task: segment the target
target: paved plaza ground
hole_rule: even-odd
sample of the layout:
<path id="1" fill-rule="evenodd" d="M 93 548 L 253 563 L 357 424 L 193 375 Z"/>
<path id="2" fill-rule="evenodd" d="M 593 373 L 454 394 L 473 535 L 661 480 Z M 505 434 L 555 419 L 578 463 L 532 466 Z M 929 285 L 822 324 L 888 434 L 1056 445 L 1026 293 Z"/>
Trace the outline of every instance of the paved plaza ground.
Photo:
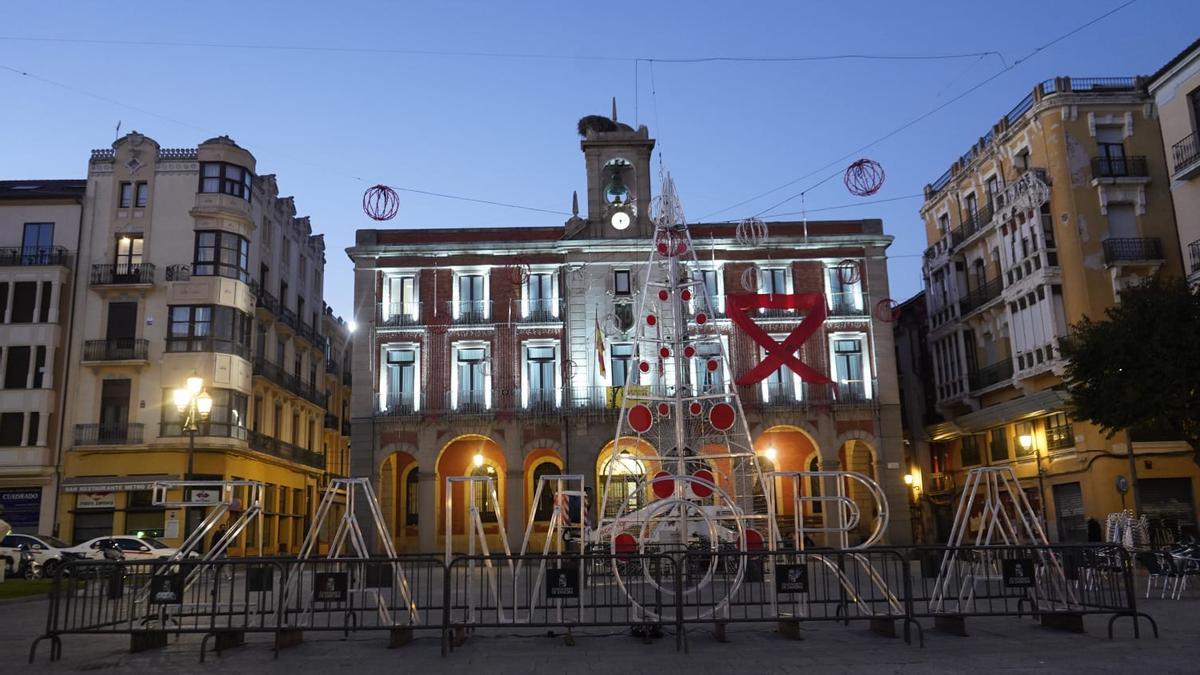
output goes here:
<path id="1" fill-rule="evenodd" d="M 1119 619 L 1114 641 L 1106 638 L 1106 617 L 1087 617 L 1085 634 L 1074 634 L 1041 627 L 1027 618 L 968 619 L 969 638 L 938 632 L 925 620 L 925 648 L 871 634 L 864 624 L 805 623 L 802 641 L 785 640 L 770 623 L 730 627 L 727 643 L 718 643 L 708 627 L 696 627 L 688 632 L 689 652 L 677 654 L 672 633 L 647 645 L 624 631 L 597 629 L 576 632 L 575 646 L 566 645 L 561 633 L 552 638 L 539 630 L 482 631 L 442 659 L 438 631 L 419 632 L 413 642 L 396 650 L 387 650 L 385 633 L 360 634 L 345 642 L 338 634 L 306 634 L 304 644 L 284 651 L 273 661 L 269 636 L 249 636 L 247 644 L 198 664 L 200 637 L 187 635 L 164 649 L 129 655 L 127 636 L 63 636 L 63 660 L 49 664 L 47 642 L 40 645 L 37 672 L 105 671 L 187 673 L 223 671 L 312 673 L 431 672 L 510 673 L 652 673 L 656 675 L 765 672 L 851 672 L 1078 671 L 1179 673 L 1200 671 L 1200 599 L 1139 601 L 1139 606 L 1157 618 L 1162 638 L 1155 640 L 1144 622 L 1142 640 L 1133 639 L 1129 620 Z M 23 667 L 32 641 L 44 628 L 48 603 L 41 599 L 0 603 L 0 661 L 7 670 Z"/>

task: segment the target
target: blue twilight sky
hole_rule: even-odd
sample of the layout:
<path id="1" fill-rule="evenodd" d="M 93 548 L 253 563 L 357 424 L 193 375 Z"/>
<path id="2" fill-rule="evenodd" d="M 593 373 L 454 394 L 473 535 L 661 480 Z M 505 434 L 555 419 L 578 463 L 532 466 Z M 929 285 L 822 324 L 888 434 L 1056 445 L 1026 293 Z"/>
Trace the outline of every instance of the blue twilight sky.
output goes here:
<path id="1" fill-rule="evenodd" d="M 674 176 L 690 219 L 734 219 L 752 215 L 815 183 L 849 162 L 838 159 L 951 99 L 1051 40 L 1120 5 L 1124 0 L 1011 0 L 1001 3 L 864 0 L 853 2 L 325 2 L 4 2 L 0 13 L 0 179 L 83 177 L 90 148 L 109 147 L 118 120 L 169 147 L 193 146 L 207 137 L 227 133 L 256 155 L 260 172 L 272 174 L 327 240 L 327 300 L 339 314 L 350 314 L 352 269 L 344 252 L 357 228 L 375 226 L 360 210 L 361 192 L 376 182 L 554 210 L 559 216 L 404 193 L 394 227 L 522 226 L 560 224 L 586 179 L 574 124 L 585 114 L 607 114 L 615 94 L 621 121 L 647 124 Z M 1056 75 L 1099 76 L 1150 74 L 1198 36 L 1200 1 L 1141 0 L 1044 50 L 938 113 L 862 153 L 884 164 L 888 182 L 874 200 L 916 195 L 1039 81 Z M 890 251 L 892 296 L 901 300 L 920 290 L 919 255 L 925 244 L 916 198 L 810 213 L 811 218 L 879 217 L 896 240 Z M 918 55 L 989 52 L 1002 54 L 949 60 L 776 62 L 634 63 L 633 59 L 732 56 L 784 57 L 847 54 Z M 234 48 L 230 45 L 327 47 L 590 57 L 544 58 Z M 855 203 L 836 178 L 807 193 L 809 210 Z M 208 47 L 13 40 L 17 38 L 208 43 Z M 718 211 L 835 162 L 833 168 L 735 209 Z M 763 217 L 800 210 L 797 198 Z"/>

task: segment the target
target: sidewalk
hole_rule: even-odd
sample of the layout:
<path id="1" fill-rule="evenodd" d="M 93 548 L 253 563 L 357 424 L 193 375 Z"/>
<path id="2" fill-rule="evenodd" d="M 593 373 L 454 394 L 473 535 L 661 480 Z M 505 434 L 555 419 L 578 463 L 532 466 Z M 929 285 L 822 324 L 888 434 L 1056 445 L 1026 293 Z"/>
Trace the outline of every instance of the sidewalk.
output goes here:
<path id="1" fill-rule="evenodd" d="M 968 619 L 968 638 L 933 631 L 931 622 L 925 621 L 925 649 L 871 634 L 863 624 L 804 623 L 804 641 L 784 640 L 770 623 L 730 626 L 728 644 L 717 643 L 708 629 L 700 626 L 688 632 L 689 653 L 677 653 L 672 633 L 647 645 L 620 630 L 592 630 L 575 632 L 576 646 L 566 646 L 561 632 L 551 639 L 544 630 L 482 631 L 442 659 L 438 631 L 420 632 L 412 643 L 396 650 L 387 650 L 385 633 L 361 633 L 344 642 L 337 633 L 308 634 L 303 645 L 283 651 L 273 661 L 269 635 L 250 635 L 246 646 L 229 650 L 221 657 L 210 654 L 205 664 L 198 664 L 200 636 L 186 636 L 162 650 L 128 654 L 127 636 L 63 636 L 63 661 L 49 664 L 49 643 L 39 644 L 38 671 L 63 672 L 117 668 L 135 672 L 203 673 L 233 669 L 297 673 L 326 673 L 352 669 L 357 673 L 393 671 L 400 665 L 408 672 L 551 673 L 648 673 L 672 675 L 679 671 L 711 673 L 740 672 L 901 672 L 946 672 L 1018 670 L 1184 673 L 1195 673 L 1200 659 L 1200 600 L 1167 601 L 1139 599 L 1139 606 L 1158 621 L 1162 638 L 1155 640 L 1147 622 L 1142 622 L 1143 639 L 1134 641 L 1129 619 L 1117 620 L 1114 641 L 1106 638 L 1107 617 L 1087 617 L 1087 634 L 1072 634 L 1041 627 L 1027 618 Z M 23 664 L 33 640 L 45 626 L 46 603 L 18 603 L 0 607 L 0 651 L 14 666 Z"/>

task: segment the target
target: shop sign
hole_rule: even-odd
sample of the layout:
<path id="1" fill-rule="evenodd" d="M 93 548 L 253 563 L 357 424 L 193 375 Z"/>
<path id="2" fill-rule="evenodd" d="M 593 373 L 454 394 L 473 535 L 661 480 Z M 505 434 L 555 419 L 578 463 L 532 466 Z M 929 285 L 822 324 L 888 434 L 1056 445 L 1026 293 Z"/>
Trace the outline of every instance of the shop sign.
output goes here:
<path id="1" fill-rule="evenodd" d="M 85 493 L 81 492 L 76 495 L 76 509 L 90 509 L 115 508 L 115 496 L 113 492 L 93 492 Z"/>
<path id="2" fill-rule="evenodd" d="M 0 488 L 0 504 L 3 508 L 3 518 L 14 530 L 34 530 L 38 528 L 41 504 L 41 487 Z"/>

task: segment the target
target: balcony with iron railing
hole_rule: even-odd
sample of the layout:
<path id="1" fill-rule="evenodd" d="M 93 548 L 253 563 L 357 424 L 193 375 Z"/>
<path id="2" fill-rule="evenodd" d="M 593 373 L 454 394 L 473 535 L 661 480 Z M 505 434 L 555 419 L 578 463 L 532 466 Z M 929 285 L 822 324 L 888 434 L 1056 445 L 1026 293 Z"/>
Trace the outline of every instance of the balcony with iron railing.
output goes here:
<path id="1" fill-rule="evenodd" d="M 1109 265 L 1124 263 L 1156 262 L 1164 260 L 1161 242 L 1160 238 L 1108 238 L 1102 242 L 1105 263 Z"/>
<path id="2" fill-rule="evenodd" d="M 414 326 L 422 325 L 422 303 L 414 301 L 410 302 L 390 303 L 377 303 L 376 327 L 391 327 Z"/>
<path id="3" fill-rule="evenodd" d="M 1047 451 L 1052 452 L 1067 450 L 1075 447 L 1074 427 L 1070 424 L 1055 426 L 1048 426 L 1045 431 Z"/>
<path id="4" fill-rule="evenodd" d="M 69 253 L 66 248 L 55 246 L 48 247 L 6 247 L 0 248 L 0 267 L 17 266 L 68 266 L 69 260 Z"/>
<path id="5" fill-rule="evenodd" d="M 312 450 L 291 444 L 255 431 L 249 431 L 248 436 L 248 443 L 253 450 L 318 469 L 326 469 L 326 460 L 325 456 Z"/>
<path id="6" fill-rule="evenodd" d="M 975 234 L 987 228 L 993 219 L 994 211 L 990 204 L 982 204 L 973 212 L 968 212 L 963 215 L 963 221 L 959 227 L 952 229 L 950 233 L 951 247 L 957 247 Z"/>
<path id="7" fill-rule="evenodd" d="M 247 429 L 242 424 L 215 421 L 210 419 L 197 422 L 196 437 L 223 438 L 231 438 L 241 440 L 246 440 L 248 435 Z M 181 422 L 160 422 L 160 437 L 187 437 L 190 432 L 184 431 Z"/>
<path id="8" fill-rule="evenodd" d="M 287 373 L 284 368 L 259 356 L 254 358 L 253 365 L 253 375 L 263 377 L 275 384 L 323 408 L 327 406 L 327 395 L 323 392 L 318 390 L 295 375 Z"/>
<path id="9" fill-rule="evenodd" d="M 1011 380 L 1014 372 L 1013 363 L 1010 357 L 971 372 L 968 378 L 970 391 L 978 391 Z"/>
<path id="10" fill-rule="evenodd" d="M 342 435 L 346 437 L 351 437 L 351 425 L 349 420 L 344 419 L 341 421 L 340 430 Z"/>
<path id="11" fill-rule="evenodd" d="M 844 317 L 863 316 L 867 313 L 866 308 L 861 295 L 854 293 L 835 293 L 832 298 L 829 309 L 829 315 L 836 317 Z"/>
<path id="12" fill-rule="evenodd" d="M 1092 157 L 1091 162 L 1092 181 L 1106 179 L 1135 178 L 1141 179 L 1150 177 L 1146 156 L 1121 156 L 1113 157 Z"/>
<path id="13" fill-rule="evenodd" d="M 960 317 L 964 317 L 968 314 L 987 305 L 1000 297 L 1003 289 L 1002 277 L 996 277 L 969 291 L 966 296 L 959 303 L 959 309 Z"/>
<path id="14" fill-rule="evenodd" d="M 79 446 L 112 445 L 142 444 L 144 435 L 144 425 L 140 423 L 128 423 L 122 424 L 100 423 L 92 424 L 75 424 L 74 445 Z"/>
<path id="15" fill-rule="evenodd" d="M 1193 132 L 1172 146 L 1173 169 L 1172 174 L 1174 179 L 1182 180 L 1190 178 L 1200 173 L 1200 137 L 1197 132 Z"/>
<path id="16" fill-rule="evenodd" d="M 90 285 L 94 287 L 103 286 L 129 286 L 150 285 L 154 284 L 155 270 L 155 265 L 151 263 L 132 264 L 128 263 L 120 263 L 116 264 L 93 264 L 90 279 Z"/>
<path id="17" fill-rule="evenodd" d="M 129 338 L 113 338 L 100 340 L 88 340 L 84 342 L 83 357 L 82 362 L 87 363 L 93 363 L 123 361 L 147 361 L 149 341 L 145 339 Z"/>
<path id="18" fill-rule="evenodd" d="M 1200 272 L 1200 239 L 1192 242 L 1188 245 L 1190 264 L 1189 274 L 1195 274 Z"/>

